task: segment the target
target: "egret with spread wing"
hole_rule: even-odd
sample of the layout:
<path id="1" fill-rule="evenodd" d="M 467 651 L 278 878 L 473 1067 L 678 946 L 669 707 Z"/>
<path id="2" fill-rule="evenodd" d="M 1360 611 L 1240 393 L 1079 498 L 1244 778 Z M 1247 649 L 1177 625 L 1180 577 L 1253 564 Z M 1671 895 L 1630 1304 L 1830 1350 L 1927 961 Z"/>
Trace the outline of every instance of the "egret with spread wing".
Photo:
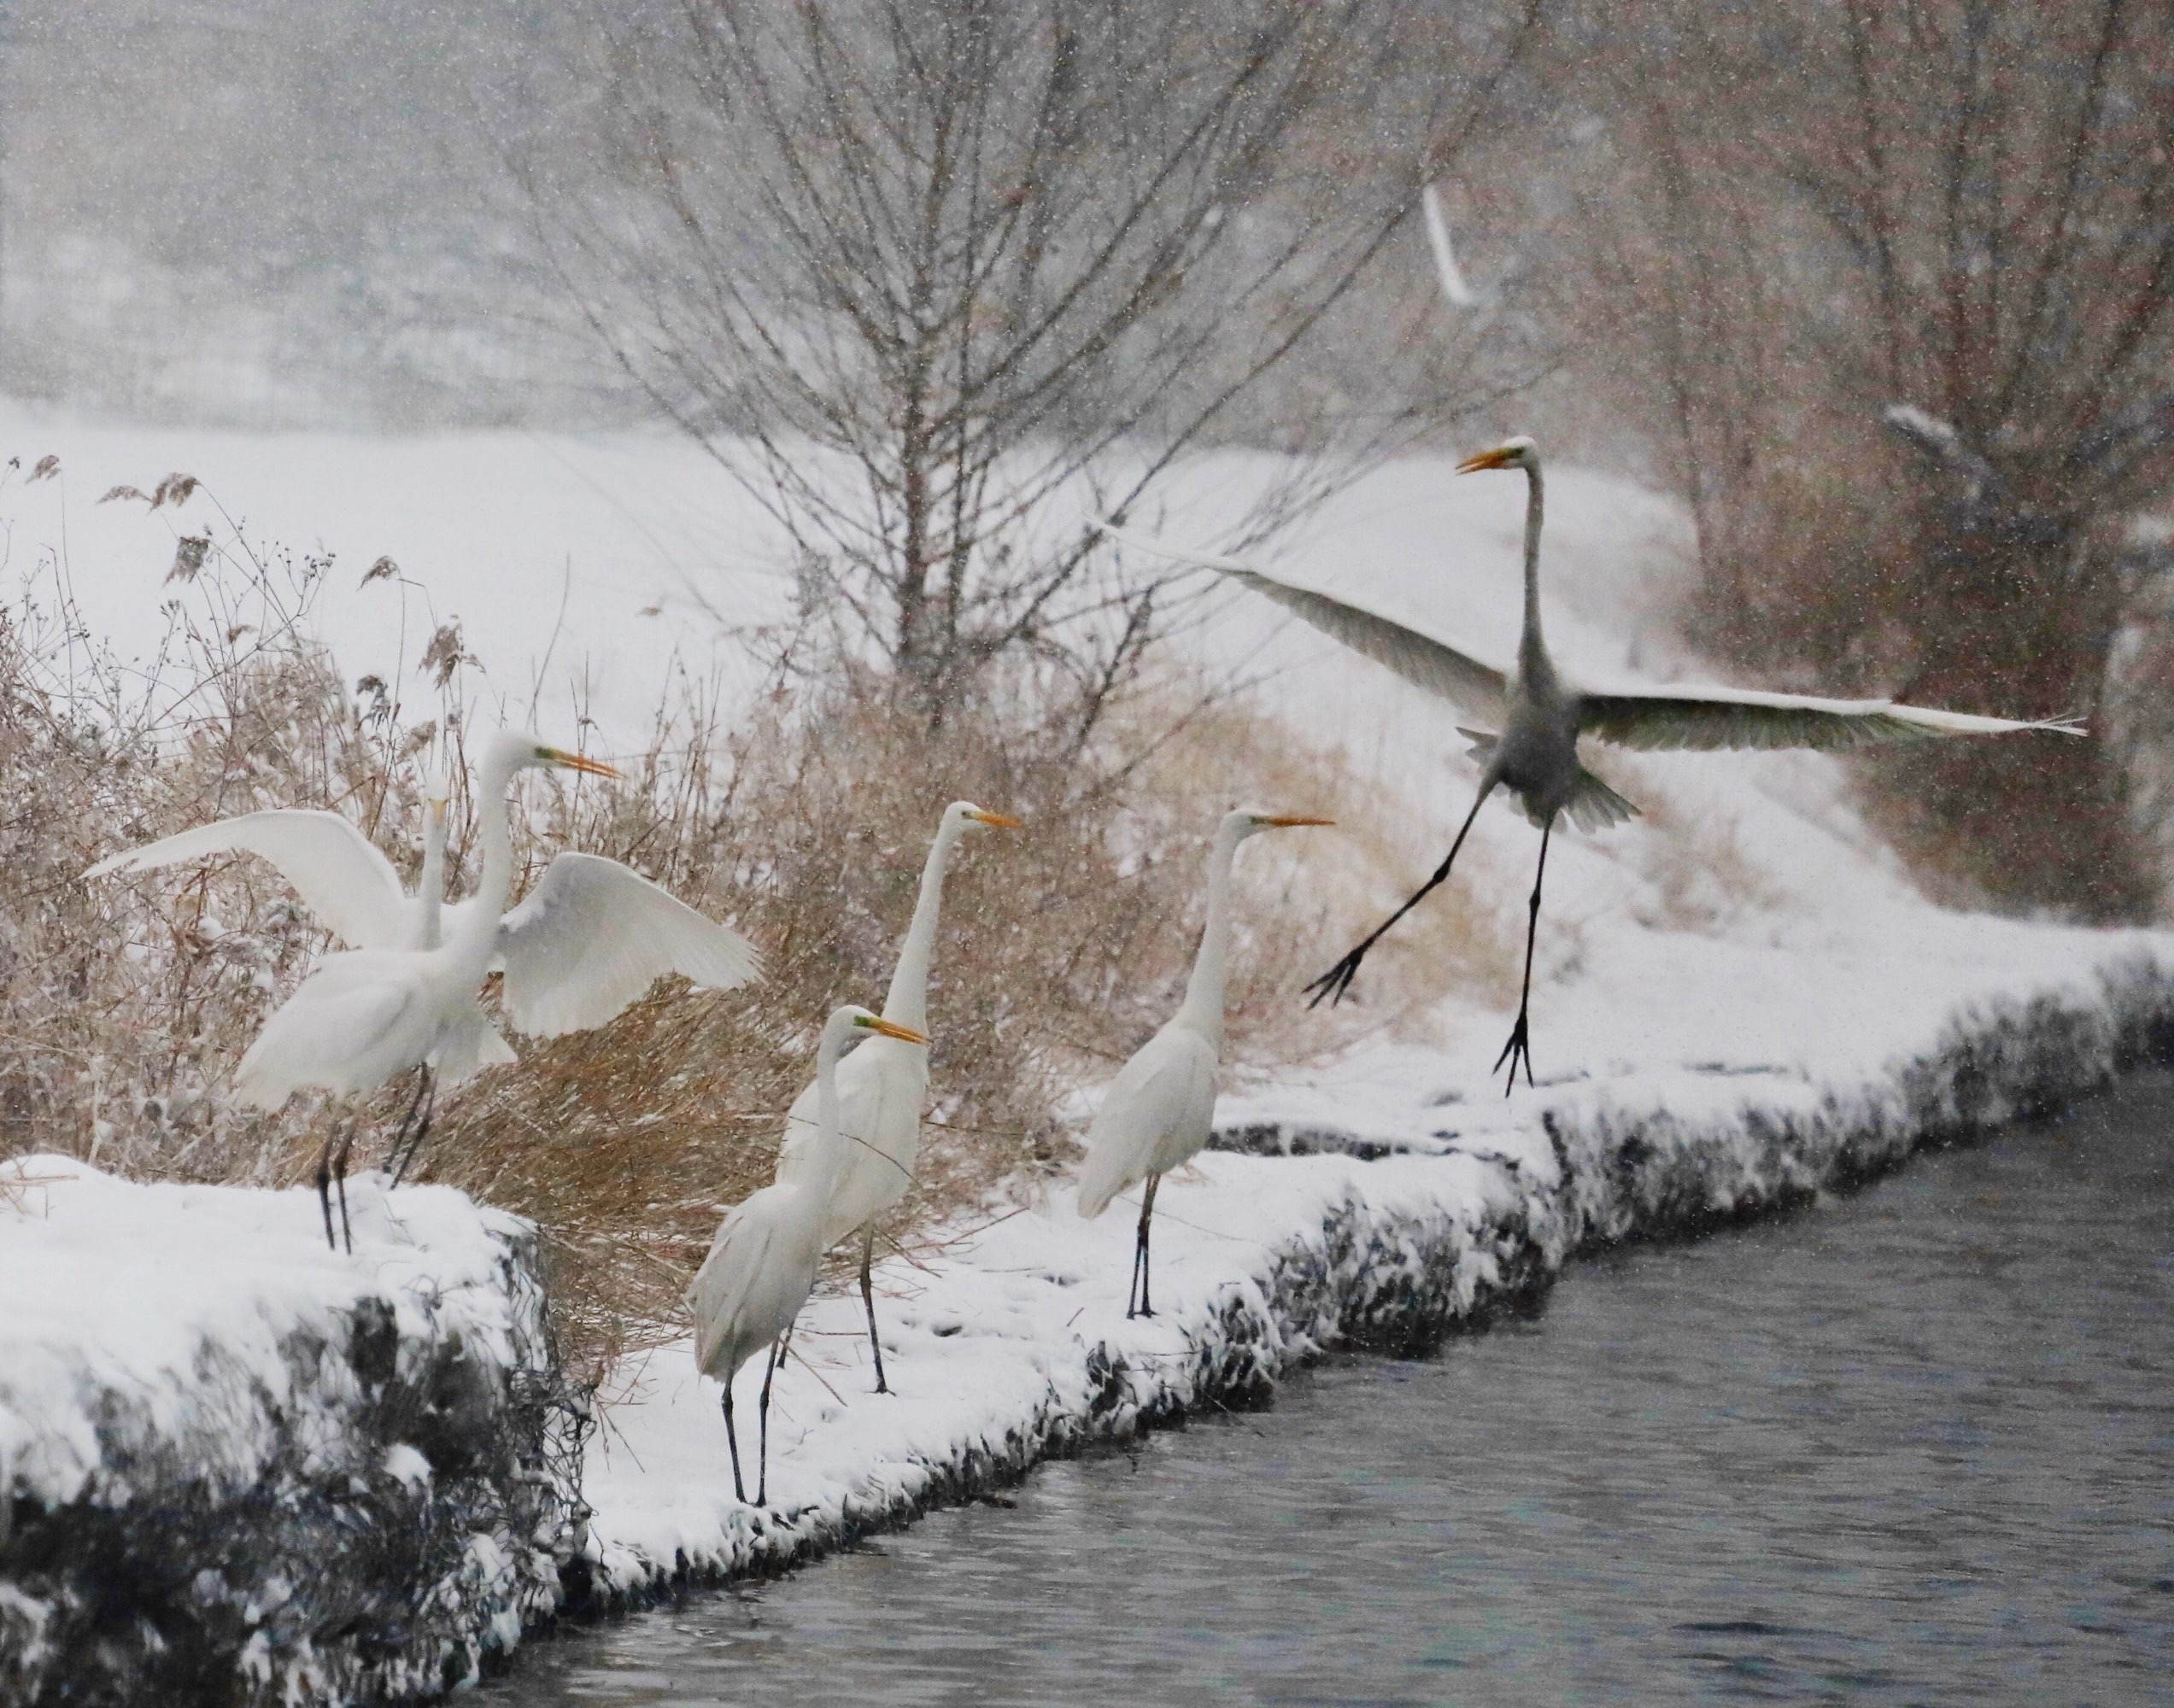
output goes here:
<path id="1" fill-rule="evenodd" d="M 1206 921 L 1186 992 L 1175 1015 L 1126 1062 L 1090 1124 L 1077 1194 L 1078 1209 L 1085 1219 L 1099 1217 L 1119 1192 L 1145 1181 L 1127 1316 L 1152 1315 L 1149 1290 L 1150 1225 L 1159 1179 L 1199 1152 L 1210 1136 L 1224 1027 L 1230 930 L 1230 890 L 1235 852 L 1243 841 L 1266 828 L 1327 825 L 1333 821 L 1239 809 L 1223 816 L 1209 854 Z"/>
<path id="2" fill-rule="evenodd" d="M 524 901 L 502 915 L 506 896 L 485 884 L 470 898 L 448 907 L 442 903 L 448 784 L 435 773 L 426 786 L 426 839 L 419 893 L 407 897 L 390 863 L 352 824 L 334 812 L 304 810 L 267 810 L 192 829 L 100 862 L 85 876 L 150 869 L 225 852 L 251 852 L 272 862 L 334 933 L 361 950 L 429 950 L 466 929 L 480 911 L 497 921 L 489 965 L 504 971 L 503 998 L 515 1028 L 545 1038 L 606 1025 L 664 974 L 677 972 L 698 985 L 729 990 L 759 975 L 760 956 L 739 933 L 711 920 L 616 860 L 569 851 L 558 854 Z M 427 1138 L 439 1072 L 427 1062 L 419 1065 L 416 1094 L 387 1160 L 396 1184 Z M 478 1066 L 515 1059 L 471 992 L 461 1022 Z M 503 791 L 478 781 L 484 835 L 507 828 Z"/>
<path id="3" fill-rule="evenodd" d="M 876 1220 L 902 1197 L 916 1176 L 918 1130 L 929 1084 L 927 1048 L 887 1034 L 865 1039 L 844 1062 L 838 1071 L 838 1094 L 846 1149 L 842 1162 L 831 1179 L 821 1243 L 825 1251 L 858 1231 L 862 1237 L 860 1282 L 874 1360 L 876 1393 L 888 1392 L 873 1306 L 872 1247 Z M 958 800 L 945 809 L 924 866 L 916 905 L 884 1003 L 882 1018 L 917 1033 L 928 1031 L 927 986 L 946 874 L 952 851 L 962 838 L 982 826 L 1019 829 L 1021 821 Z M 812 1187 L 827 1170 L 817 1137 L 818 1085 L 812 1083 L 792 1104 L 776 1176 L 777 1182 Z"/>
<path id="4" fill-rule="evenodd" d="M 1458 472 L 1521 469 L 1529 479 L 1523 563 L 1523 625 L 1515 665 L 1508 668 L 1348 600 L 1287 582 L 1241 561 L 1186 551 L 1103 524 L 1112 537 L 1176 560 L 1213 569 L 1272 599 L 1339 640 L 1462 711 L 1485 728 L 1463 730 L 1482 769 L 1477 797 L 1444 859 L 1418 891 L 1310 987 L 1315 1000 L 1340 1001 L 1374 944 L 1447 877 L 1480 807 L 1498 786 L 1515 795 L 1542 838 L 1529 909 L 1520 1013 L 1496 1067 L 1509 1063 L 1510 1086 L 1521 1062 L 1530 1085 L 1529 1003 L 1533 949 L 1549 839 L 1558 817 L 1592 832 L 1626 820 L 1638 810 L 1582 764 L 1577 745 L 1581 735 L 1634 749 L 1810 748 L 1835 751 L 1884 742 L 2039 730 L 2082 735 L 2083 726 L 2069 718 L 2021 722 L 1870 700 L 1853 701 L 1726 688 L 1591 687 L 1573 683 L 1554 664 L 1543 640 L 1538 580 L 1544 486 L 1535 442 L 1521 436 L 1462 462 Z"/>
<path id="5" fill-rule="evenodd" d="M 475 997 L 497 945 L 497 919 L 512 882 L 513 856 L 504 811 L 482 815 L 483 857 L 476 905 L 463 918 L 448 921 L 437 947 L 360 949 L 327 956 L 272 1016 L 241 1061 L 236 1075 L 236 1094 L 245 1105 L 274 1110 L 297 1090 L 314 1088 L 347 1096 L 371 1092 L 398 1073 L 427 1068 L 436 1080 L 455 1085 L 492 1059 L 478 1052 L 486 1039 L 513 1059 L 482 1018 Z M 503 731 L 492 739 L 479 770 L 478 787 L 485 798 L 501 801 L 514 775 L 524 768 L 546 767 L 615 777 L 612 769 L 579 755 L 544 746 L 531 735 Z M 318 1171 L 329 1243 L 332 1237 L 326 1175 L 332 1164 L 330 1139 Z M 345 1223 L 344 1169 L 353 1129 L 336 1157 Z"/>
<path id="6" fill-rule="evenodd" d="M 839 1057 L 858 1028 L 908 1046 L 925 1050 L 925 1034 L 849 1004 L 832 1011 L 820 1037 L 816 1074 L 817 1127 L 807 1179 L 776 1182 L 754 1192 L 727 1213 L 686 1296 L 695 1325 L 698 1368 L 723 1383 L 722 1402 L 737 1498 L 746 1500 L 735 1440 L 733 1378 L 757 1351 L 768 1348 L 769 1357 L 759 1400 L 759 1483 L 755 1504 L 763 1504 L 766 1491 L 766 1418 L 772 1378 L 794 1323 L 813 1288 L 835 1179 L 845 1162 L 847 1143 L 841 1131 Z"/>

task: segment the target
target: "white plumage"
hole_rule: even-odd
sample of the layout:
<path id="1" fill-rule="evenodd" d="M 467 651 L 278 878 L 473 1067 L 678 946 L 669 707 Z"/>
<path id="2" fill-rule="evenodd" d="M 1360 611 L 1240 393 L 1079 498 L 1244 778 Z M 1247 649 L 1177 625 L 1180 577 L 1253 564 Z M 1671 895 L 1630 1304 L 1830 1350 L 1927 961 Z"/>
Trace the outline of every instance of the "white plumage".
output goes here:
<path id="1" fill-rule="evenodd" d="M 618 862 L 591 854 L 561 851 L 524 901 L 500 919 L 490 964 L 503 970 L 505 1006 L 517 1030 L 548 1038 L 606 1025 L 665 974 L 677 972 L 699 986 L 729 990 L 760 975 L 760 954 L 739 933 L 709 919 Z M 433 949 L 485 903 L 483 892 L 450 906 L 442 904 L 447 791 L 434 781 L 427 801 L 425 859 L 419 895 L 405 895 L 390 861 L 353 826 L 336 813 L 311 810 L 263 810 L 184 832 L 99 862 L 85 877 L 152 869 L 222 853 L 249 851 L 271 862 L 336 936 L 361 950 Z M 486 1061 L 513 1059 L 478 1009 L 476 1019 L 496 1043 L 480 1046 Z M 483 796 L 483 815 L 504 820 L 503 797 Z M 504 907 L 503 893 L 486 904 L 493 913 Z"/>
<path id="2" fill-rule="evenodd" d="M 1238 809 L 1222 818 L 1208 857 L 1206 920 L 1187 987 L 1176 1015 L 1128 1060 L 1108 1090 L 1090 1125 L 1077 1191 L 1078 1211 L 1084 1218 L 1097 1218 L 1123 1190 L 1145 1182 L 1128 1313 L 1152 1315 L 1149 1290 L 1150 1231 L 1155 1194 L 1161 1177 L 1197 1155 L 1210 1137 L 1224 1032 L 1230 930 L 1230 886 L 1237 847 L 1250 836 L 1271 828 L 1327 824 L 1325 819 Z"/>
<path id="3" fill-rule="evenodd" d="M 694 1324 L 697 1367 L 724 1383 L 722 1402 L 738 1497 L 745 1500 L 734 1426 L 733 1378 L 756 1353 L 771 1347 L 773 1360 L 813 1287 L 824 1244 L 821 1237 L 828 1196 L 846 1151 L 840 1116 L 839 1056 L 857 1028 L 876 1032 L 868 1047 L 886 1040 L 918 1050 L 927 1046 L 925 1035 L 848 1004 L 835 1010 L 825 1023 L 817 1051 L 816 1135 L 811 1149 L 812 1173 L 805 1180 L 777 1181 L 751 1194 L 725 1216 L 686 1297 Z M 762 1444 L 759 1451 L 757 1505 L 766 1490 L 766 1415 L 770 1386 L 767 1371 L 760 1398 Z"/>
<path id="4" fill-rule="evenodd" d="M 870 1271 L 874 1222 L 905 1195 L 917 1176 L 919 1127 L 929 1085 L 926 1048 L 878 1035 L 860 1043 L 838 1069 L 838 1093 L 845 1149 L 827 1196 L 821 1243 L 826 1250 L 858 1232 L 862 1235 L 861 1284 L 876 1377 L 876 1392 L 889 1392 L 876 1323 Z M 924 865 L 915 908 L 883 1005 L 883 1018 L 917 1032 L 927 1032 L 927 988 L 946 874 L 952 851 L 962 839 L 984 827 L 1020 828 L 1019 820 L 957 800 L 944 810 Z M 816 1141 L 817 1085 L 811 1081 L 788 1111 L 776 1178 L 781 1183 L 810 1185 L 824 1169 Z"/>

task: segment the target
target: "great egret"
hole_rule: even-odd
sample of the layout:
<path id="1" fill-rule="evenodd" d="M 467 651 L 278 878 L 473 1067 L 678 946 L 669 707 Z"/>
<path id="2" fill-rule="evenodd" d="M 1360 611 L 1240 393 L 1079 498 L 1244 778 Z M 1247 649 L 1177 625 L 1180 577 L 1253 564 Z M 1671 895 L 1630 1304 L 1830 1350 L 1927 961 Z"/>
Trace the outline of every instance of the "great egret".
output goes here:
<path id="1" fill-rule="evenodd" d="M 1224 815 L 1207 860 L 1207 917 L 1188 985 L 1176 1015 L 1128 1060 L 1110 1088 L 1090 1125 L 1076 1196 L 1081 1217 L 1098 1218 L 1117 1193 L 1145 1180 L 1127 1316 L 1152 1315 L 1148 1284 L 1150 1225 L 1159 1178 L 1198 1153 L 1210 1136 L 1224 1029 L 1233 864 L 1239 844 L 1265 828 L 1330 825 L 1331 820 L 1239 809 Z"/>
<path id="2" fill-rule="evenodd" d="M 918 1129 L 929 1085 L 926 1048 L 881 1035 L 864 1042 L 839 1068 L 838 1092 L 846 1152 L 829 1187 L 821 1243 L 826 1251 L 858 1231 L 862 1237 L 860 1280 L 879 1393 L 888 1392 L 872 1299 L 872 1247 L 875 1221 L 905 1194 L 915 1177 Z M 957 800 L 942 815 L 922 874 L 917 900 L 883 1005 L 883 1018 L 918 1033 L 927 1031 L 926 992 L 946 871 L 954 845 L 976 826 L 1021 828 L 1021 821 Z M 818 1085 L 812 1082 L 792 1104 L 776 1174 L 777 1182 L 812 1188 L 825 1167 L 816 1136 Z"/>
<path id="3" fill-rule="evenodd" d="M 1338 640 L 1491 728 L 1462 730 L 1482 768 L 1478 794 L 1444 860 L 1415 892 L 1309 989 L 1315 1003 L 1341 1000 L 1373 945 L 1447 876 L 1480 807 L 1498 786 L 1509 789 L 1543 836 L 1531 898 L 1521 1007 L 1511 1034 L 1495 1065 L 1509 1064 L 1511 1087 L 1521 1059 L 1530 1085 L 1529 999 L 1533 949 L 1549 838 L 1558 816 L 1593 832 L 1630 818 L 1638 810 L 1582 765 L 1576 744 L 1582 734 L 1634 749 L 1807 748 L 1837 751 L 1890 741 L 2044 730 L 2080 736 L 2083 725 L 2067 717 L 2023 722 L 1870 700 L 1852 701 L 1724 687 L 1585 687 L 1572 683 L 1555 666 L 1543 640 L 1538 581 L 1544 488 L 1536 443 L 1521 435 L 1461 462 L 1457 472 L 1521 469 L 1529 478 L 1523 564 L 1524 617 L 1517 659 L 1510 670 L 1341 598 L 1284 582 L 1241 560 L 1185 551 L 1103 523 L 1111 536 L 1165 557 L 1215 570 L 1277 601 Z"/>
<path id="4" fill-rule="evenodd" d="M 722 1403 L 737 1499 L 746 1501 L 734 1425 L 733 1378 L 758 1349 L 771 1351 L 759 1401 L 759 1484 L 755 1504 L 762 1505 L 766 1493 L 766 1420 L 771 1379 L 794 1321 L 812 1289 L 824 1242 L 823 1231 L 832 1188 L 848 1146 L 841 1129 L 839 1056 L 857 1028 L 918 1050 L 928 1044 L 925 1034 L 850 1004 L 833 1010 L 821 1032 L 815 1082 L 817 1116 L 811 1177 L 804 1181 L 778 1181 L 757 1190 L 727 1214 L 686 1296 L 695 1325 L 698 1368 L 723 1383 Z"/>
<path id="5" fill-rule="evenodd" d="M 427 1067 L 435 1081 L 457 1084 L 486 1063 L 481 1048 L 497 1037 L 481 1020 L 474 997 L 498 942 L 497 918 L 512 880 L 512 847 L 505 815 L 499 810 L 482 815 L 483 863 L 476 908 L 448 926 L 438 947 L 360 949 L 327 956 L 270 1019 L 238 1064 L 235 1092 L 244 1105 L 274 1110 L 298 1089 L 314 1088 L 346 1095 L 370 1092 L 399 1073 Z M 490 740 L 479 770 L 478 787 L 485 799 L 502 800 L 513 775 L 524 768 L 546 767 L 616 777 L 611 766 L 544 745 L 530 734 L 501 731 Z M 345 1225 L 344 1175 L 352 1126 L 334 1161 L 329 1138 L 319 1172 L 329 1243 L 332 1238 L 327 1172 L 338 1178 Z"/>
<path id="6" fill-rule="evenodd" d="M 739 933 L 712 921 L 618 862 L 595 855 L 561 851 L 521 905 L 502 914 L 506 892 L 483 885 L 466 901 L 442 904 L 447 808 L 451 789 L 441 772 L 426 782 L 425 855 L 419 893 L 407 897 L 390 863 L 353 825 L 335 812 L 272 809 L 194 828 L 99 862 L 85 876 L 152 869 L 223 852 L 254 852 L 273 864 L 335 934 L 361 950 L 428 950 L 459 933 L 478 912 L 498 921 L 489 965 L 504 969 L 503 1000 L 516 1029 L 545 1038 L 606 1025 L 663 974 L 677 971 L 698 985 L 728 990 L 759 975 L 760 956 Z M 440 1072 L 419 1063 L 416 1093 L 387 1159 L 395 1184 L 403 1177 L 426 1138 Z M 472 992 L 458 1025 L 472 1035 L 456 1056 L 472 1050 L 478 1067 L 515 1060 Z M 481 776 L 477 789 L 485 837 L 507 827 L 503 783 L 494 794 Z"/>

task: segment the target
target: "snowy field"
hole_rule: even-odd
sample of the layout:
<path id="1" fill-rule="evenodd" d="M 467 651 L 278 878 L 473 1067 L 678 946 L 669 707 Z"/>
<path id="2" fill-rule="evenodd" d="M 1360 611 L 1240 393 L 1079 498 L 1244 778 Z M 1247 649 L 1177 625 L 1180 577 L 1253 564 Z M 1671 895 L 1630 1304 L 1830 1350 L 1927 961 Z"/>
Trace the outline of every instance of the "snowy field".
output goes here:
<path id="1" fill-rule="evenodd" d="M 1254 1394 L 1288 1360 L 1339 1338 L 1401 1345 L 1543 1275 L 1593 1240 L 1773 1204 L 1901 1156 L 1928 1124 L 1966 1126 L 2100 1083 L 2119 1064 L 2174 965 L 2174 939 L 2149 933 L 2090 933 L 1931 908 L 1853 814 L 1837 766 L 1808 756 L 1625 757 L 1600 750 L 1593 767 L 1648 816 L 1605 836 L 1556 839 L 1534 985 L 1536 1089 L 1505 1097 L 1486 1073 L 1511 1020 L 1494 995 L 1448 990 L 1433 1012 L 1321 1070 L 1226 1086 L 1220 1149 L 1171 1180 L 1157 1203 L 1154 1322 L 1124 1321 L 1131 1208 L 1082 1225 L 1063 1190 L 948 1233 L 936 1258 L 885 1263 L 877 1278 L 894 1397 L 874 1396 L 856 1296 L 821 1297 L 804 1319 L 773 1407 L 770 1515 L 735 1503 L 715 1387 L 677 1345 L 626 1371 L 589 1450 L 588 1595 L 605 1605 L 643 1595 L 683 1569 L 712 1574 L 785 1559 L 1023 1468 L 1042 1451 L 1222 1395 Z M 387 587 L 355 584 L 381 553 L 425 586 L 436 616 L 458 614 L 498 689 L 545 733 L 583 706 L 604 726 L 595 752 L 637 741 L 672 652 L 744 687 L 744 670 L 706 611 L 776 609 L 775 537 L 745 497 L 703 456 L 668 438 L 482 434 L 415 441 L 208 434 L 67 424 L 2 407 L 0 439 L 25 465 L 57 453 L 65 479 L 9 491 L 14 572 L 34 574 L 48 545 L 86 614 L 123 650 L 146 646 L 173 537 L 167 513 L 91 501 L 108 486 L 192 472 L 260 536 L 338 557 L 318 620 L 349 679 L 415 657 L 419 617 Z M 1282 574 L 1344 591 L 1503 657 L 1515 648 L 1523 481 L 1506 475 L 1457 480 L 1439 459 L 1378 471 L 1266 553 Z M 1382 809 L 1451 832 L 1474 782 L 1450 712 L 1250 598 L 1225 594 L 1187 642 L 1208 665 L 1260 674 L 1265 697 L 1380 786 Z M 183 1393 L 192 1348 L 259 1331 L 256 1317 L 332 1310 L 359 1273 L 324 1254 L 313 1196 L 265 1195 L 262 1238 L 172 1252 L 155 1310 L 52 1315 L 9 1330 L 80 1344 L 66 1369 Z M 1664 681 L 1698 677 L 1667 637 L 1685 573 L 1683 523 L 1669 505 L 1629 484 L 1565 470 L 1551 475 L 1545 582 L 1550 642 L 1572 668 Z M 1234 456 L 1191 471 L 1135 524 L 1212 550 L 1276 465 Z M 0 1206 L 0 1257 L 34 1263 L 21 1231 L 73 1195 L 97 1209 L 114 1249 L 138 1241 L 152 1193 L 81 1176 Z M 1483 814 L 1462 877 L 1519 928 L 1538 835 L 1508 807 Z M 81 1448 L 65 1403 L 45 1423 L 0 1410 L 0 1474 Z M 366 1185 L 355 1266 L 422 1261 L 388 1232 Z M 739 1396 L 750 1446 L 759 1362 Z M 451 1273 L 473 1257 L 466 1235 L 442 1246 Z"/>

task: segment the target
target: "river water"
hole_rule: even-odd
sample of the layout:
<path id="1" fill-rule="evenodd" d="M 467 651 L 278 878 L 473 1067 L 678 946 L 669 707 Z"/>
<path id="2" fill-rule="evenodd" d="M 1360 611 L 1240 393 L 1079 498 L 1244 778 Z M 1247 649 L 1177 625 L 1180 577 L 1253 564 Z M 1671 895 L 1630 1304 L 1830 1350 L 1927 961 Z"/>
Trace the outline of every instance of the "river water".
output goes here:
<path id="1" fill-rule="evenodd" d="M 2154 1077 L 2046 1126 L 1930 1157 L 1865 1192 L 1689 1246 L 1633 1249 L 1572 1269 L 1538 1313 L 1416 1362 L 1339 1359 L 1289 1382 L 1273 1412 L 1204 1421 L 1116 1453 L 1044 1467 L 1005 1505 L 946 1512 L 794 1576 L 534 1646 L 487 1695 L 539 1708 L 670 1704 L 927 1704 L 1863 1702 L 2049 1705 L 2174 1702 L 2174 1081 Z"/>

